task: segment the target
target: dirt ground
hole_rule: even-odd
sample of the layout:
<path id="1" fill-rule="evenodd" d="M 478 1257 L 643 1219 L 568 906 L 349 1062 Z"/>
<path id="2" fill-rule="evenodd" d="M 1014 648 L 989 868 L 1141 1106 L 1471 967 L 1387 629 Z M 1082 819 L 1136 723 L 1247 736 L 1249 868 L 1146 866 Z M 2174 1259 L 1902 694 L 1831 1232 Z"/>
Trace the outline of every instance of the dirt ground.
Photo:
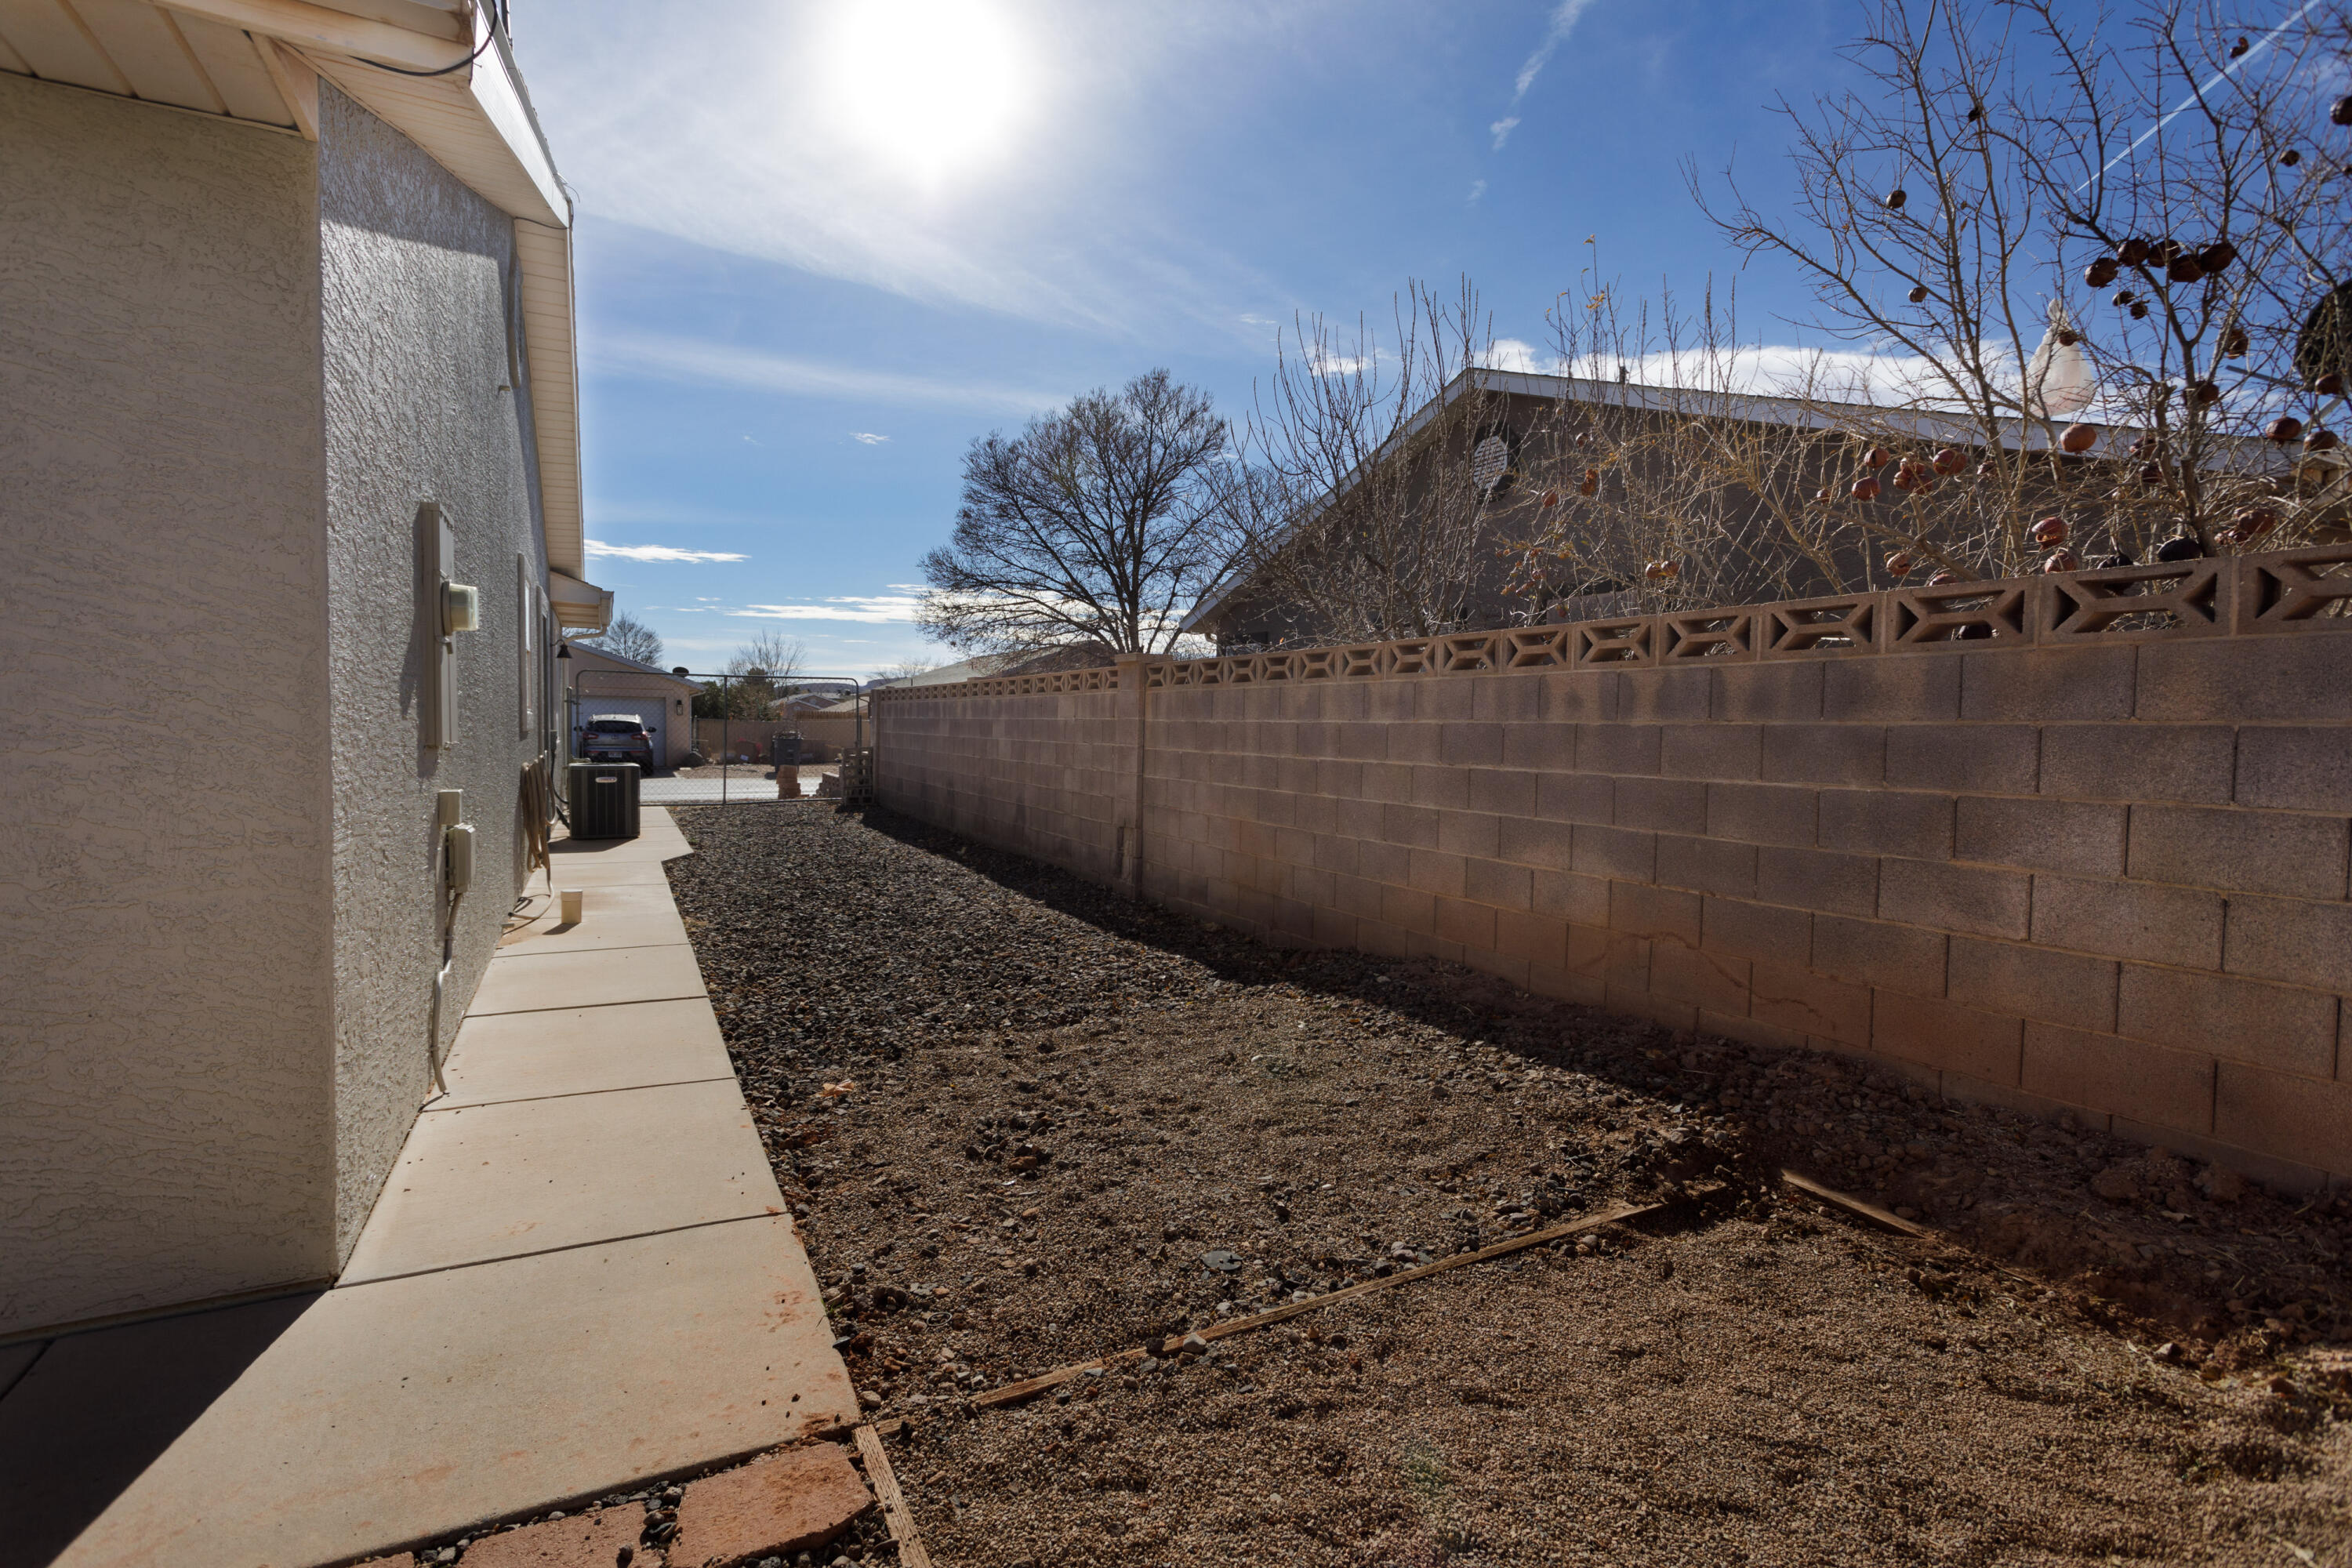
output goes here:
<path id="1" fill-rule="evenodd" d="M 677 810 L 698 853 L 670 871 L 729 1044 L 870 1407 L 908 1422 L 893 1459 L 941 1568 L 1107 1564 L 1937 1563 L 2352 1563 L 2352 1327 L 2342 1295 L 2352 1204 L 2280 1197 L 2188 1161 L 1992 1108 L 1936 1102 L 1882 1069 L 1678 1036 L 1525 994 L 1465 970 L 1269 948 L 906 821 L 807 804 Z M 1695 1191 L 1714 1195 L 1595 1236 L 1447 1272 L 1006 1407 L 975 1408 L 982 1389 L 1607 1207 Z M 1781 1165 L 1920 1215 L 1943 1239 L 1924 1242 L 1875 1228 L 1780 1186 Z"/>

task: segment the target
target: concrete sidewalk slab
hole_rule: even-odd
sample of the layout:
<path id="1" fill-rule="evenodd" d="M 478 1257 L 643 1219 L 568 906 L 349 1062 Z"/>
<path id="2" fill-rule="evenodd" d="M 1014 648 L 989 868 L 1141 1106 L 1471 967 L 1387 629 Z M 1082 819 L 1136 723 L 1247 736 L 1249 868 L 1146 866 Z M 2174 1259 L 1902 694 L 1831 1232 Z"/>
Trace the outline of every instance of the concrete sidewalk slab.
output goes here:
<path id="1" fill-rule="evenodd" d="M 641 814 L 639 836 L 631 839 L 595 840 L 565 837 L 551 843 L 551 858 L 560 867 L 578 861 L 592 859 L 642 859 L 667 860 L 691 853 L 691 847 L 667 811 L 646 811 Z"/>
<path id="2" fill-rule="evenodd" d="M 490 961 L 467 1016 L 704 996 L 706 990 L 691 947 L 669 944 L 646 947 L 499 955 Z"/>
<path id="3" fill-rule="evenodd" d="M 663 906 L 670 906 L 667 889 L 640 886 L 590 889 L 581 921 L 567 926 L 560 922 L 560 908 L 552 905 L 542 914 L 500 938 L 497 956 L 643 946 L 684 945 L 688 940 L 683 920 L 674 907 L 627 909 L 613 905 L 615 895 L 638 895 L 647 904 L 657 895 Z"/>
<path id="4" fill-rule="evenodd" d="M 433 1102 L 432 1109 L 733 1078 L 731 1065 L 708 1002 L 699 998 L 583 1008 L 562 1014 L 523 1013 L 470 1016 L 463 1023 L 445 1070 L 450 1094 Z"/>
<path id="5" fill-rule="evenodd" d="M 68 1337 L 55 1342 L 0 1407 L 0 1496 L 6 1497 L 8 1560 L 77 1568 L 332 1563 L 410 1546 L 477 1524 L 566 1505 L 849 1425 L 856 1403 L 789 1219 L 761 1217 Z"/>
<path id="6" fill-rule="evenodd" d="M 669 943 L 495 956 L 447 1066 L 455 1092 L 421 1116 L 342 1279 L 332 1289 L 68 1336 L 0 1353 L 0 1568 L 289 1568 L 349 1562 L 719 1465 L 851 1423 L 856 1407 L 819 1294 L 730 1068 L 689 946 Z M 582 931 L 609 920 L 676 918 L 660 858 L 689 851 L 665 812 L 647 812 L 648 833 L 616 854 L 569 850 L 564 868 L 615 879 L 590 896 Z"/>
<path id="7" fill-rule="evenodd" d="M 588 889 L 625 885 L 639 885 L 667 888 L 668 880 L 660 859 L 631 857 L 595 858 L 592 857 L 553 858 L 553 885 L 558 889 Z M 545 873 L 534 873 L 535 879 L 543 879 Z"/>
<path id="8" fill-rule="evenodd" d="M 666 878 L 659 881 L 635 881 L 583 889 L 583 927 L 590 923 L 601 914 L 623 915 L 656 912 L 678 913 Z M 543 904 L 547 909 L 543 918 L 535 918 L 534 923 L 552 925 L 560 919 L 560 899 L 535 889 L 530 896 L 534 910 Z M 633 862 L 591 862 L 598 866 L 625 866 Z"/>
<path id="9" fill-rule="evenodd" d="M 785 1211 L 740 1089 L 730 1079 L 557 1097 L 427 1111 L 413 1131 L 341 1278 L 347 1285 L 598 1241 Z"/>

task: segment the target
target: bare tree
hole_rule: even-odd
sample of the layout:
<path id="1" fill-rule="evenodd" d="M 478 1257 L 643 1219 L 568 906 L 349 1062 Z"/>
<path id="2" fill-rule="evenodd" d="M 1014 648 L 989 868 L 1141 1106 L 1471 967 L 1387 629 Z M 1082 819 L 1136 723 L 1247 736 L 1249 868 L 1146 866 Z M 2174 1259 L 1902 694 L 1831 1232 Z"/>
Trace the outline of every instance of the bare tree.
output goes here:
<path id="1" fill-rule="evenodd" d="M 1179 616 L 1205 585 L 1216 563 L 1210 522 L 1231 479 L 1225 461 L 1231 437 L 1207 395 L 1154 369 L 1116 393 L 1097 389 L 1010 438 L 998 432 L 973 443 L 965 458 L 961 502 L 952 542 L 928 554 L 922 565 L 929 585 L 918 621 L 930 636 L 969 653 L 1020 651 L 1061 644 L 1093 643 L 1121 652 L 1165 652 L 1179 636 Z"/>
<path id="2" fill-rule="evenodd" d="M 646 665 L 658 666 L 664 655 L 664 645 L 657 632 L 624 612 L 616 612 L 604 631 L 574 639 Z"/>
<path id="3" fill-rule="evenodd" d="M 805 645 L 800 640 L 770 629 L 764 629 L 740 645 L 730 659 L 726 668 L 729 675 L 765 679 L 775 686 L 785 687 L 802 671 L 807 658 Z"/>
<path id="4" fill-rule="evenodd" d="M 2253 47 L 2209 7 L 2157 0 L 2137 11 L 2127 49 L 2073 26 L 2044 0 L 1979 5 L 1884 0 L 1852 54 L 1880 90 L 1784 107 L 1799 193 L 1791 216 L 1768 215 L 1732 186 L 1727 205 L 1692 187 L 1727 236 L 1751 254 L 1790 261 L 1815 288 L 1823 331 L 1861 346 L 1874 361 L 1833 399 L 1808 388 L 1809 421 L 1845 437 L 1840 472 L 1812 496 L 1820 518 L 1799 531 L 1883 551 L 1864 577 L 1923 570 L 1963 579 L 2088 564 L 2084 555 L 2117 561 L 2293 542 L 2341 512 L 2340 469 L 2324 462 L 2315 485 L 2261 446 L 2281 415 L 2301 387 L 2292 362 L 2297 326 L 2341 276 L 2345 231 L 2342 147 L 2306 161 L 2297 148 L 2327 117 L 2306 64 L 2343 26 L 2309 17 L 2263 37 L 2276 58 L 2249 71 Z"/>
<path id="5" fill-rule="evenodd" d="M 1587 269 L 1549 313 L 1567 387 L 1526 468 L 1536 507 L 1521 510 L 1510 592 L 1528 596 L 1524 619 L 1581 618 L 1594 604 L 1647 610 L 1717 605 L 1759 597 L 1794 597 L 1836 581 L 1838 543 L 1817 528 L 1802 503 L 1806 477 L 1822 468 L 1822 434 L 1786 416 L 1795 405 L 1783 387 L 1762 396 L 1759 368 L 1739 342 L 1733 304 L 1705 293 L 1696 314 L 1679 311 L 1672 292 L 1626 306 L 1622 290 Z"/>
<path id="6" fill-rule="evenodd" d="M 2118 47 L 2070 26 L 2047 0 L 2016 0 L 2063 68 L 2062 89 L 2021 133 L 2061 241 L 2080 268 L 2080 313 L 2108 321 L 2084 339 L 2112 403 L 2137 427 L 2137 469 L 2104 499 L 2118 544 L 2171 535 L 2203 551 L 2295 542 L 2344 511 L 2340 467 L 2333 458 L 2310 463 L 2263 454 L 2258 437 L 2291 447 L 2342 401 L 2343 351 L 2336 351 L 2335 391 L 2321 390 L 2326 366 L 2296 363 L 2313 312 L 2343 288 L 2352 259 L 2352 176 L 2345 132 L 2331 128 L 2325 93 L 2340 92 L 2352 51 L 2352 5 L 2313 6 L 2250 37 L 2213 5 L 2163 0 L 2142 8 Z M 2337 449 L 2322 426 L 2308 457 Z M 2119 284 L 2104 302 L 2087 297 Z"/>
<path id="7" fill-rule="evenodd" d="M 2352 364 L 2352 0 L 2326 0 L 2242 33 L 2216 0 L 2140 0 L 2125 26 L 2078 24 L 2053 0 L 1879 0 L 1851 54 L 1869 86 L 1801 107 L 1784 104 L 1797 192 L 1788 212 L 1689 184 L 1726 235 L 1755 258 L 1790 265 L 1816 291 L 1819 346 L 1790 363 L 1741 339 L 1730 302 L 1631 304 L 1591 266 L 1550 313 L 1567 391 L 1509 454 L 1499 486 L 1477 458 L 1497 423 L 1480 405 L 1492 348 L 1467 287 L 1461 306 L 1438 310 L 1419 289 L 1399 310 L 1401 350 L 1299 323 L 1250 431 L 1251 470 L 1234 490 L 1237 600 L 1219 614 L 1260 644 L 1424 637 L 1487 605 L 1487 548 L 1504 545 L 1517 620 L 1553 619 L 1854 592 L 1906 580 L 1964 581 L 2339 539 L 2352 521 L 2345 448 L 2333 430 Z"/>
<path id="8" fill-rule="evenodd" d="M 694 711 L 698 718 L 757 721 L 772 717 L 777 699 L 793 694 L 806 661 L 805 645 L 800 640 L 770 628 L 761 630 L 740 644 L 728 660 L 725 672 L 730 679 L 702 681 L 693 700 Z"/>
<path id="9" fill-rule="evenodd" d="M 1475 373 L 1495 358 L 1491 322 L 1467 279 L 1452 302 L 1411 281 L 1394 303 L 1394 331 L 1385 338 L 1361 321 L 1345 335 L 1320 316 L 1296 319 L 1245 433 L 1246 472 L 1226 492 L 1221 525 L 1231 579 L 1261 608 L 1233 618 L 1255 626 L 1264 644 L 1344 643 L 1431 636 L 1457 628 L 1473 611 L 1481 584 L 1495 575 L 1494 510 L 1517 481 L 1523 447 L 1536 434 L 1510 429 L 1495 418 L 1501 400 Z"/>

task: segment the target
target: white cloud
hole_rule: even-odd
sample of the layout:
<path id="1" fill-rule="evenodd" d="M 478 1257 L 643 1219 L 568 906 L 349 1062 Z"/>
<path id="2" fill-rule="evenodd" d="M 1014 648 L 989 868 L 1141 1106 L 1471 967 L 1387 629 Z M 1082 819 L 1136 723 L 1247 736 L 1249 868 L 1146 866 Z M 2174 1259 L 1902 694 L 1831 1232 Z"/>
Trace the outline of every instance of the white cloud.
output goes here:
<path id="1" fill-rule="evenodd" d="M 1622 363 L 1627 382 L 1643 386 L 1731 393 L 1885 406 L 1934 405 L 1951 396 L 1951 389 L 1927 360 L 1883 350 L 1751 342 L 1716 356 L 1660 351 L 1619 360 L 1607 356 L 1568 363 L 1550 352 L 1516 338 L 1496 339 L 1481 363 L 1488 368 L 1506 372 L 1613 381 Z M 1989 342 L 1982 351 L 2005 386 L 2014 388 L 2019 380 L 2013 355 Z"/>
<path id="2" fill-rule="evenodd" d="M 746 561 L 749 557 L 740 553 L 689 550 L 660 545 L 617 545 L 589 539 L 585 543 L 585 553 L 592 558 L 614 558 L 644 563 L 730 563 Z"/>
<path id="3" fill-rule="evenodd" d="M 1557 356 L 1543 353 L 1522 340 L 1503 338 L 1496 340 L 1490 346 L 1485 359 L 1486 367 L 1501 371 L 1527 374 L 1555 374 L 1563 373 Z"/>
<path id="4" fill-rule="evenodd" d="M 828 597 L 814 605 L 753 605 L 727 612 L 730 616 L 747 618 L 842 621 L 871 624 L 912 623 L 920 603 L 919 595 L 912 593 L 866 596 L 850 595 Z"/>
<path id="5" fill-rule="evenodd" d="M 1951 389 L 1927 361 L 1913 356 L 1867 349 L 1824 348 L 1768 343 L 1748 345 L 1713 363 L 1689 354 L 1679 359 L 1663 351 L 1626 361 L 1630 380 L 1638 384 L 1715 390 L 1881 406 L 1933 405 L 1951 396 Z M 1990 342 L 1984 348 L 1988 361 L 2002 367 L 2001 381 L 2012 388 L 2018 381 L 2013 357 Z M 1590 376 L 1601 367 L 1580 363 L 1570 374 Z"/>
<path id="6" fill-rule="evenodd" d="M 851 399 L 892 405 L 923 405 L 1028 414 L 1059 407 L 1066 399 L 1060 395 L 968 381 L 916 376 L 852 365 L 829 364 L 715 342 L 655 334 L 620 332 L 589 339 L 591 368 L 606 373 L 642 375 L 692 385 L 717 385 L 803 396 Z"/>
<path id="7" fill-rule="evenodd" d="M 1492 144 L 1494 151 L 1500 151 L 1506 144 L 1511 132 L 1521 121 L 1518 116 L 1513 115 L 1490 123 L 1489 130 L 1493 139 Z"/>
<path id="8" fill-rule="evenodd" d="M 852 438 L 861 444 L 871 446 L 887 443 L 890 439 L 889 436 L 868 432 L 855 432 Z"/>
<path id="9" fill-rule="evenodd" d="M 1559 47 L 1565 43 L 1592 0 L 1561 0 L 1552 13 L 1544 37 L 1521 68 L 1515 80 L 1515 89 L 1511 101 L 1516 109 Z M 1515 119 L 1499 123 L 1506 127 L 1517 123 Z M 1496 147 L 1502 144 L 1498 134 Z"/>
<path id="10" fill-rule="evenodd" d="M 1487 188 L 1487 181 L 1481 179 L 1473 183 L 1466 199 L 1470 203 L 1475 203 L 1480 200 Z"/>

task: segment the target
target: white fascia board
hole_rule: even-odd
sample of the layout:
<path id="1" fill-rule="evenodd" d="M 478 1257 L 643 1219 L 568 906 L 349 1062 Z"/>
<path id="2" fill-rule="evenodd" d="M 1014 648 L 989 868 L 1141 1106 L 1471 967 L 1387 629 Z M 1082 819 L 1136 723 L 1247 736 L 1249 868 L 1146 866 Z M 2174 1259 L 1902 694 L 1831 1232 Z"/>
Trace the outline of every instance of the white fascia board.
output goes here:
<path id="1" fill-rule="evenodd" d="M 414 70 L 437 70 L 464 59 L 464 46 L 373 18 L 352 14 L 305 0 L 158 0 L 158 4 L 238 30 L 279 38 L 298 46 L 383 61 Z"/>
<path id="2" fill-rule="evenodd" d="M 303 51 L 315 68 L 352 99 L 410 138 L 463 184 L 508 215 L 556 227 L 570 226 L 570 205 L 503 67 L 491 64 L 499 51 L 492 45 L 469 70 L 430 79 L 404 76 L 313 48 Z M 482 95 L 486 94 L 520 121 L 495 120 Z"/>
<path id="3" fill-rule="evenodd" d="M 515 219 L 518 277 L 541 485 L 541 520 L 549 566 L 576 581 L 584 565 L 584 533 L 571 205 L 501 38 L 495 37 L 488 5 L 467 6 L 475 54 L 467 69 L 429 79 L 404 76 L 314 50 L 306 58 L 359 103 L 407 136 L 464 184 Z M 581 626 L 601 627 L 610 610 L 608 594 L 599 608 L 583 602 Z"/>
<path id="4" fill-rule="evenodd" d="M 523 321 L 523 337 L 536 438 L 543 539 L 550 568 L 577 577 L 584 568 L 584 497 L 579 424 L 579 383 L 571 231 L 519 218 L 514 224 Z"/>
<path id="5" fill-rule="evenodd" d="M 528 212 L 509 208 L 510 216 L 569 228 L 572 206 L 511 70 L 504 47 L 489 37 L 491 26 L 488 7 L 477 6 L 474 11 L 478 56 L 467 84 L 474 101 L 499 136 L 522 174 L 538 194 L 542 211 Z"/>
<path id="6" fill-rule="evenodd" d="M 611 591 L 593 586 L 561 570 L 550 570 L 550 599 L 560 626 L 566 631 L 603 632 L 611 622 L 614 596 Z"/>

